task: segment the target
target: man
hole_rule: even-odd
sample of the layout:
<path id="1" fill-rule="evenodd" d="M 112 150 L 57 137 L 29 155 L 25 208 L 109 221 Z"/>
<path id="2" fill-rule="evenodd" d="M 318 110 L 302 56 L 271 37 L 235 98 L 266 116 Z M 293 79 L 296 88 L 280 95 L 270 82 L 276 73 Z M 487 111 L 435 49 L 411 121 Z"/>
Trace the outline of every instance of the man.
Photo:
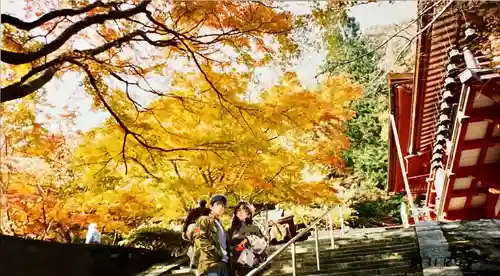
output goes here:
<path id="1" fill-rule="evenodd" d="M 182 232 L 185 234 L 189 226 L 190 225 L 196 222 L 199 217 L 204 216 L 208 216 L 210 213 L 210 209 L 206 207 L 207 202 L 205 201 L 207 200 L 201 200 L 199 201 L 199 205 L 198 207 L 191 210 L 188 215 L 184 224 Z"/>
<path id="2" fill-rule="evenodd" d="M 194 239 L 195 247 L 199 252 L 198 264 L 197 268 L 200 275 L 213 276 L 228 276 L 229 272 L 228 264 L 229 256 L 228 254 L 229 250 L 227 235 L 219 219 L 223 215 L 228 201 L 224 195 L 214 195 L 210 201 L 211 211 L 209 215 L 200 217 L 197 222 L 198 227 L 195 234 Z"/>

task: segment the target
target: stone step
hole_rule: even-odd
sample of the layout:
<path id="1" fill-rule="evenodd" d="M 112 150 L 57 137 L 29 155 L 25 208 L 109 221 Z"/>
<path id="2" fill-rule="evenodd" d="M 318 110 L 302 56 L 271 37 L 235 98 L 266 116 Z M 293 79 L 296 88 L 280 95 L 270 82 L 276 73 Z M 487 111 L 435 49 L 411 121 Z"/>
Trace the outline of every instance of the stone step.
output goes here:
<path id="1" fill-rule="evenodd" d="M 335 236 L 335 249 L 330 249 L 330 233 L 326 231 L 320 231 L 318 236 L 319 242 L 321 271 L 316 271 L 315 242 L 314 235 L 305 241 L 296 242 L 296 255 L 297 275 L 336 275 L 345 276 L 360 275 L 364 276 L 371 275 L 406 275 L 421 276 L 420 261 L 420 255 L 418 250 L 417 239 L 414 228 L 390 230 L 383 228 L 373 228 L 371 229 L 352 229 L 344 236 Z M 263 275 L 279 276 L 292 275 L 291 266 L 291 248 L 289 247 L 274 260 L 265 271 Z M 195 272 L 183 268 L 160 275 L 195 275 Z M 269 255 L 284 244 L 270 246 Z"/>
<path id="2" fill-rule="evenodd" d="M 496 276 L 500 275 L 500 271 L 491 271 L 493 272 L 486 271 L 483 271 L 479 272 L 462 272 L 462 275 L 465 276 Z"/>
<path id="3" fill-rule="evenodd" d="M 398 266 L 414 265 L 416 267 L 418 260 L 415 260 L 413 264 L 411 260 L 403 259 L 387 259 L 389 260 L 363 261 L 365 260 L 351 262 L 337 263 L 320 262 L 321 271 L 326 272 L 335 273 L 339 273 L 349 271 L 356 271 L 362 268 L 365 269 L 374 269 Z M 280 266 L 276 264 L 272 264 L 269 268 L 266 273 L 268 275 L 279 273 L 290 273 L 292 268 L 291 264 Z M 315 262 L 310 265 L 301 265 L 299 262 L 297 265 L 297 271 L 302 272 L 299 274 L 311 273 L 316 272 L 316 264 Z"/>
<path id="4" fill-rule="evenodd" d="M 194 276 L 197 274 L 193 271 L 195 270 L 190 270 L 186 267 L 185 267 L 175 270 L 162 274 L 161 275 L 161 276 L 168 275 L 187 276 Z"/>
<path id="5" fill-rule="evenodd" d="M 423 273 L 421 272 L 410 273 L 408 272 L 401 272 L 403 273 L 398 273 L 384 274 L 384 276 L 423 276 Z"/>
<path id="6" fill-rule="evenodd" d="M 365 229 L 351 229 L 342 236 L 339 230 L 334 230 L 334 236 L 337 240 L 337 238 L 350 238 L 369 237 L 382 236 L 380 237 L 403 236 L 414 236 L 415 232 L 414 228 L 390 229 L 388 230 L 384 228 L 367 228 Z M 330 238 L 330 231 L 319 231 L 318 233 L 320 238 Z M 311 238 L 310 236 L 309 239 L 313 239 L 314 234 Z"/>
<path id="7" fill-rule="evenodd" d="M 304 275 L 327 276 L 333 275 L 338 276 L 360 276 L 383 275 L 422 275 L 418 269 L 411 265 L 402 265 L 400 266 L 396 266 L 380 268 L 372 268 L 354 269 L 350 271 L 318 271 L 303 273 L 298 270 L 296 275 Z M 288 273 L 273 273 L 272 276 L 289 276 L 293 275 L 291 271 Z M 265 273 L 262 275 L 271 275 Z"/>
<path id="8" fill-rule="evenodd" d="M 402 265 L 404 266 L 399 266 L 387 268 L 372 268 L 343 272 L 327 272 L 323 271 L 317 272 L 316 271 L 310 272 L 304 272 L 298 268 L 297 275 L 304 275 L 327 276 L 331 275 L 340 276 L 369 276 L 373 275 L 396 276 L 423 276 L 422 272 L 416 270 L 413 266 L 409 265 Z M 166 275 L 187 276 L 196 276 L 195 272 L 190 272 L 186 270 L 178 270 L 165 274 L 161 274 L 162 276 Z M 292 276 L 292 273 L 285 273 L 271 272 L 266 271 L 261 275 L 286 276 Z M 480 275 L 482 274 L 468 273 L 466 275 Z M 496 276 L 499 274 L 483 274 L 486 275 Z"/>
<path id="9" fill-rule="evenodd" d="M 334 244 L 362 244 L 378 242 L 388 242 L 405 241 L 416 240 L 416 235 L 392 236 L 382 236 L 376 235 L 378 236 L 372 236 L 350 237 L 334 238 Z M 296 242 L 296 245 L 314 245 L 315 241 L 314 237 L 304 241 Z M 319 237 L 318 239 L 321 244 L 330 244 L 330 237 Z M 270 247 L 274 247 L 278 248 L 284 244 L 285 243 L 281 244 L 273 245 Z"/>
<path id="10" fill-rule="evenodd" d="M 416 259 L 420 258 L 418 250 L 407 251 L 382 253 L 367 254 L 355 256 L 345 256 L 341 257 L 335 256 L 328 256 L 320 255 L 320 259 L 321 263 L 344 263 L 349 262 L 364 261 L 368 262 L 373 261 L 395 259 Z M 297 264 L 310 265 L 316 265 L 316 260 L 315 255 L 308 255 L 296 259 Z M 272 263 L 280 263 L 287 264 L 291 263 L 291 258 L 276 260 Z"/>
<path id="11" fill-rule="evenodd" d="M 414 243 L 410 243 L 408 244 L 400 244 L 388 246 L 366 247 L 361 250 L 359 248 L 343 249 L 326 249 L 320 251 L 320 258 L 336 257 L 339 258 L 348 256 L 352 257 L 386 253 L 399 252 L 418 252 L 418 246 Z M 307 251 L 302 251 L 296 250 L 296 258 L 299 259 L 309 256 L 315 257 L 315 253 L 314 248 Z M 291 252 L 288 250 L 281 253 L 276 259 L 291 259 Z"/>
<path id="12" fill-rule="evenodd" d="M 346 241 L 340 242 L 334 241 L 335 249 L 346 250 L 362 250 L 375 248 L 382 247 L 389 247 L 397 245 L 406 245 L 411 246 L 416 244 L 416 239 L 395 239 L 393 240 L 373 240 L 359 241 L 351 243 Z M 296 253 L 315 252 L 315 242 L 304 242 L 302 243 L 296 243 Z M 319 250 L 330 250 L 331 243 L 324 241 L 319 241 Z M 275 246 L 271 246 L 268 251 L 270 254 L 281 247 Z M 291 251 L 291 246 L 290 245 L 285 251 Z"/>
<path id="13" fill-rule="evenodd" d="M 158 264 L 151 267 L 147 270 L 137 275 L 138 276 L 158 276 L 163 274 L 168 271 L 175 270 L 181 267 L 182 267 L 183 264 L 188 263 L 189 263 L 189 259 L 188 257 L 184 257 L 177 260 L 177 261 L 172 264 L 165 263 L 161 264 Z"/>
<path id="14" fill-rule="evenodd" d="M 414 242 L 412 243 L 400 244 L 396 244 L 388 246 L 379 246 L 363 247 L 361 251 L 359 247 L 344 249 L 341 248 L 332 250 L 328 249 L 320 251 L 320 257 L 321 263 L 329 263 L 333 264 L 340 263 L 361 261 L 362 260 L 366 262 L 388 259 L 405 258 L 415 258 L 419 257 L 418 248 Z M 316 260 L 314 248 L 311 248 L 307 251 L 301 251 L 300 248 L 297 248 L 296 258 L 297 264 L 311 264 L 315 266 Z M 271 263 L 274 265 L 286 265 L 291 263 L 291 252 L 288 250 L 283 252 Z"/>

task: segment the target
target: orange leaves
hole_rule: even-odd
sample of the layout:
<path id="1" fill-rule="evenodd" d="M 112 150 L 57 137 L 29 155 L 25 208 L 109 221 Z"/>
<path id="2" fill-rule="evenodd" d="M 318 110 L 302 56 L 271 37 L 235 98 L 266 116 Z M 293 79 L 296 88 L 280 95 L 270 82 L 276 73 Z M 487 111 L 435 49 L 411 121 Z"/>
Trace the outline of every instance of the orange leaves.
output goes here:
<path id="1" fill-rule="evenodd" d="M 41 124 L 37 123 L 33 123 L 35 124 L 32 126 L 34 126 L 34 130 L 36 131 L 40 131 L 41 129 Z"/>
<path id="2" fill-rule="evenodd" d="M 103 12 L 107 11 L 109 9 L 105 7 L 98 7 L 96 8 L 95 8 L 87 12 L 87 15 L 90 16 Z"/>
<path id="3" fill-rule="evenodd" d="M 175 1 L 171 11 L 172 19 L 180 27 L 184 30 L 190 30 L 191 34 L 195 35 L 201 31 L 200 26 L 203 26 L 203 32 L 211 34 L 209 37 L 218 39 L 212 40 L 213 43 L 204 44 L 206 52 L 212 52 L 210 49 L 220 42 L 229 47 L 234 48 L 238 52 L 250 50 L 257 53 L 267 53 L 272 52 L 271 47 L 266 47 L 263 39 L 266 35 L 270 37 L 277 36 L 276 33 L 281 33 L 279 43 L 287 48 L 286 51 L 296 51 L 291 41 L 288 36 L 292 29 L 292 18 L 290 14 L 285 12 L 258 2 L 220 1 Z M 261 65 L 265 64 L 268 60 L 258 60 Z M 243 63 L 250 63 L 243 59 Z M 248 56 L 252 53 L 246 53 Z"/>
<path id="4" fill-rule="evenodd" d="M 256 176 L 252 176 L 251 179 L 252 183 L 253 181 L 253 185 L 255 188 L 264 189 L 270 189 L 273 187 L 272 183 L 270 183 L 264 179 L 261 178 Z"/>
<path id="5" fill-rule="evenodd" d="M 103 35 L 105 39 L 109 41 L 114 40 L 118 38 L 118 34 L 115 28 L 109 27 L 105 25 L 102 25 L 99 27 L 101 35 Z"/>
<path id="6" fill-rule="evenodd" d="M 63 113 L 59 114 L 59 118 L 60 117 L 64 119 L 68 119 L 75 120 L 76 118 L 76 112 L 70 112 L 66 113 Z"/>

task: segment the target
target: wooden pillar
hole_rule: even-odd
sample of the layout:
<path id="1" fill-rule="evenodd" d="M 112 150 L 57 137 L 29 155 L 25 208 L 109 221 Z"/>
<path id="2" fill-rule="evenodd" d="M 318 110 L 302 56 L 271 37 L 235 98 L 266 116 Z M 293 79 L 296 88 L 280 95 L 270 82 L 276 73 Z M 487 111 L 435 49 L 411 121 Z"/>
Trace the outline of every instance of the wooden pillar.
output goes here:
<path id="1" fill-rule="evenodd" d="M 496 207 L 500 198 L 500 194 L 493 193 L 489 192 L 487 195 L 487 198 L 485 206 L 484 205 L 485 211 L 484 209 L 486 218 L 493 219 L 500 217 L 500 210 L 497 214 L 496 209 Z"/>
<path id="2" fill-rule="evenodd" d="M 411 193 L 411 191 L 408 180 L 408 176 L 407 175 L 402 153 L 401 148 L 399 141 L 399 138 L 394 117 L 391 113 L 389 116 L 390 118 L 392 131 L 394 138 L 395 143 L 397 148 L 398 156 L 399 161 L 404 182 L 409 204 L 413 218 L 414 218 L 415 224 L 418 224 L 419 221 L 417 211 L 414 205 L 413 197 Z"/>

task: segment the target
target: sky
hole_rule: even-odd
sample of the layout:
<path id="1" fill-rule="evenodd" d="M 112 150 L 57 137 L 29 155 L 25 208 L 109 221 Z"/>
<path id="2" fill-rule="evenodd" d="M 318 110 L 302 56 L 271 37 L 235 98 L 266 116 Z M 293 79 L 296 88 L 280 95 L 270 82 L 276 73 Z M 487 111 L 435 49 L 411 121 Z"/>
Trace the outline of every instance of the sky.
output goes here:
<path id="1" fill-rule="evenodd" d="M 86 131 L 101 124 L 109 115 L 105 112 L 97 112 L 91 110 L 91 100 L 86 97 L 79 79 L 76 74 L 67 74 L 60 80 L 53 80 L 46 86 L 48 101 L 56 107 L 45 111 L 54 117 L 62 111 L 63 106 L 68 106 L 70 110 L 75 110 L 79 113 L 76 119 L 76 129 L 67 130 L 62 128 L 63 132 L 79 130 Z M 362 30 L 378 25 L 387 25 L 409 20 L 415 18 L 416 14 L 416 1 L 398 1 L 393 4 L 383 1 L 376 3 L 372 3 L 356 6 L 352 8 L 349 14 L 357 19 Z M 309 87 L 316 85 L 316 81 L 315 76 L 325 57 L 326 51 L 316 51 L 314 52 L 305 52 L 298 61 L 292 70 L 297 73 L 302 84 Z M 280 80 L 281 72 L 273 68 L 263 68 L 259 70 L 259 89 L 267 88 L 275 84 Z M 1 5 L 2 13 L 7 12 L 23 17 L 24 1 L 1 0 Z M 308 10 L 308 6 L 306 1 L 290 1 L 291 11 L 295 13 L 302 13 Z M 61 130 L 59 124 L 51 123 L 48 120 L 50 130 L 55 131 Z M 158 85 L 165 85 L 165 81 L 157 81 Z M 311 33 L 309 35 L 313 36 L 318 34 Z"/>

